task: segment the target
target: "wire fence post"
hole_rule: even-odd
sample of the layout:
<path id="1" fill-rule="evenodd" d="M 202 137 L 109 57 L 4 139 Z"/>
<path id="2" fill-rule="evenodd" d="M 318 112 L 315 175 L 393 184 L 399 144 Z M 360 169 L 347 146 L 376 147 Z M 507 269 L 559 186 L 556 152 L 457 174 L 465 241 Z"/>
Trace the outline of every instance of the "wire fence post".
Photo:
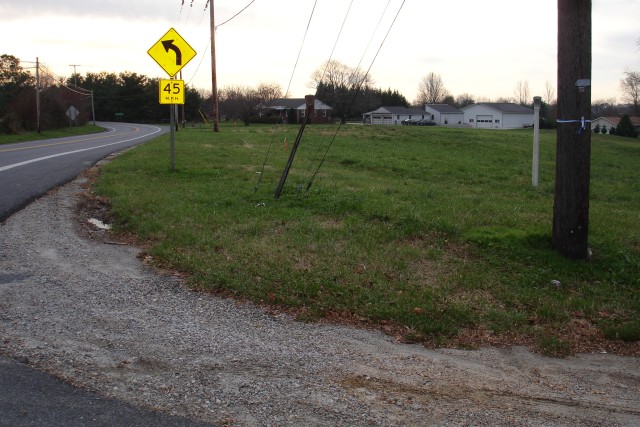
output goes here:
<path id="1" fill-rule="evenodd" d="M 297 150 L 301 140 L 307 123 L 310 119 L 310 117 L 314 110 L 315 97 L 312 95 L 307 95 L 305 98 L 306 105 L 305 112 L 305 116 L 303 120 L 290 154 L 279 183 L 276 190 L 274 196 L 277 200 L 280 196 L 285 183 L 292 164 Z"/>

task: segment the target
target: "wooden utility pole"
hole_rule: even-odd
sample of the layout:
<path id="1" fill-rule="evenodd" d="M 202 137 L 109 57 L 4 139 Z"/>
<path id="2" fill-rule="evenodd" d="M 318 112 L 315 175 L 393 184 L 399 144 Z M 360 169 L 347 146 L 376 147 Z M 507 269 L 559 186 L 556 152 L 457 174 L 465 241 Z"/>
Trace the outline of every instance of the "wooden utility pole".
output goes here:
<path id="1" fill-rule="evenodd" d="M 40 135 L 41 131 L 41 122 L 40 99 L 40 88 L 39 65 L 39 59 L 37 56 L 36 61 L 36 113 L 37 131 Z"/>
<path id="2" fill-rule="evenodd" d="M 215 29 L 214 6 L 214 0 L 209 0 L 210 16 L 211 49 L 212 80 L 212 104 L 213 126 L 214 132 L 219 132 L 219 124 L 218 101 L 217 81 L 216 70 L 215 38 Z"/>
<path id="3" fill-rule="evenodd" d="M 552 239 L 554 248 L 563 256 L 575 259 L 588 259 L 589 197 L 591 134 L 590 122 L 591 116 L 591 75 L 592 53 L 591 41 L 592 27 L 592 9 L 591 0 L 558 0 L 558 121 L 556 155 L 556 175 Z"/>

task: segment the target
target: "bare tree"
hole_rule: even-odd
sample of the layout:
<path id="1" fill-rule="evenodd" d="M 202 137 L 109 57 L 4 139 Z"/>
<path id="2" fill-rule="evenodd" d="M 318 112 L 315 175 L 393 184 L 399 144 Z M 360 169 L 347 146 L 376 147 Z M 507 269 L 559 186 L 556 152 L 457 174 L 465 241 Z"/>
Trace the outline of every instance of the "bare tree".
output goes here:
<path id="1" fill-rule="evenodd" d="M 640 71 L 634 71 L 629 69 L 624 72 L 625 77 L 621 80 L 620 85 L 621 90 L 623 94 L 623 99 L 633 105 L 635 114 L 640 116 Z"/>
<path id="2" fill-rule="evenodd" d="M 547 105 L 551 105 L 555 103 L 555 90 L 552 84 L 548 81 L 545 84 L 545 86 L 543 96 L 543 100 Z"/>
<path id="3" fill-rule="evenodd" d="M 261 103 L 266 105 L 272 101 L 283 97 L 283 91 L 280 85 L 276 83 L 261 83 L 256 90 Z"/>
<path id="4" fill-rule="evenodd" d="M 466 93 L 465 93 L 458 95 L 456 98 L 455 106 L 458 108 L 463 108 L 470 105 L 475 104 L 476 102 L 472 94 Z"/>
<path id="5" fill-rule="evenodd" d="M 333 107 L 335 115 L 345 122 L 347 117 L 358 116 L 363 104 L 369 104 L 368 100 L 374 82 L 369 74 L 357 68 L 353 68 L 336 60 L 331 60 L 324 63 L 312 73 L 311 80 L 306 87 L 315 90 L 316 96 L 324 102 Z"/>
<path id="6" fill-rule="evenodd" d="M 440 75 L 433 72 L 431 72 L 422 78 L 419 84 L 417 97 L 414 103 L 417 105 L 422 106 L 426 104 L 435 104 L 442 103 L 445 97 L 449 94 Z"/>
<path id="7" fill-rule="evenodd" d="M 517 101 L 517 99 L 512 97 L 499 97 L 493 102 L 500 103 L 516 103 Z M 492 102 L 490 101 L 485 101 L 488 102 Z M 483 102 L 485 102 L 484 100 Z"/>
<path id="8" fill-rule="evenodd" d="M 261 100 L 258 91 L 252 87 L 238 86 L 228 86 L 220 90 L 218 95 L 220 107 L 220 111 L 233 118 L 242 120 L 247 125 L 249 125 L 252 117 L 259 112 L 261 105 Z"/>
<path id="9" fill-rule="evenodd" d="M 373 86 L 373 79 L 367 74 L 361 70 L 349 66 L 336 60 L 328 60 L 312 73 L 311 80 L 306 87 L 311 89 L 315 89 L 322 84 L 326 87 L 334 88 L 357 89 Z"/>
<path id="10" fill-rule="evenodd" d="M 616 105 L 616 100 L 614 97 L 609 99 L 599 99 L 592 102 L 591 109 L 592 113 L 592 117 L 596 118 L 601 117 L 616 117 L 620 115 L 620 109 L 618 105 Z"/>
<path id="11" fill-rule="evenodd" d="M 532 98 L 531 98 L 529 86 L 527 81 L 519 81 L 516 86 L 514 93 L 515 94 L 516 102 L 522 105 L 530 105 L 532 102 Z"/>

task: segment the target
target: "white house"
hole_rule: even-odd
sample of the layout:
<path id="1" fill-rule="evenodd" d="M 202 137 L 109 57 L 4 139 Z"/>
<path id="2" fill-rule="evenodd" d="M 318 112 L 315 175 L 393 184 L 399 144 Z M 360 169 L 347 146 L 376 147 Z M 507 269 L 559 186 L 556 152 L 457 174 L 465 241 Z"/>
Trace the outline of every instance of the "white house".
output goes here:
<path id="1" fill-rule="evenodd" d="M 617 126 L 621 118 L 615 117 L 600 117 L 592 121 L 591 126 L 592 132 L 597 126 L 599 130 L 604 128 L 608 130 Z"/>
<path id="2" fill-rule="evenodd" d="M 391 106 L 387 107 L 383 106 L 373 111 L 363 114 L 363 123 L 369 124 L 400 125 L 403 120 L 429 120 L 430 117 L 425 110 L 418 108 L 409 108 L 398 106 Z"/>
<path id="3" fill-rule="evenodd" d="M 433 121 L 438 125 L 460 125 L 464 123 L 464 112 L 447 104 L 427 104 L 425 107 L 425 111 L 430 115 L 429 119 Z"/>
<path id="4" fill-rule="evenodd" d="M 617 128 L 621 118 L 617 117 L 599 117 L 591 122 L 591 126 L 592 132 L 599 124 L 599 129 L 605 128 L 608 130 L 612 128 Z M 640 117 L 630 117 L 631 122 L 633 126 L 636 131 L 640 132 Z"/>
<path id="5" fill-rule="evenodd" d="M 528 127 L 532 127 L 534 123 L 534 113 L 533 109 L 520 105 L 512 103 L 476 103 L 463 108 L 464 118 L 464 123 L 471 127 L 476 128 L 509 129 Z"/>

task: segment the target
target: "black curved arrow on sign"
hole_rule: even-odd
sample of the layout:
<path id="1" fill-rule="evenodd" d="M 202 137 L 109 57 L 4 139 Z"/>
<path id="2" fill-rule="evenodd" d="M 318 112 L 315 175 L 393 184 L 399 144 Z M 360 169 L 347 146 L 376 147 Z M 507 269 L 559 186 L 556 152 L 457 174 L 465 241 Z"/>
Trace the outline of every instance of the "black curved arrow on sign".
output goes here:
<path id="1" fill-rule="evenodd" d="M 167 53 L 169 49 L 173 50 L 176 54 L 176 65 L 182 65 L 182 53 L 180 49 L 174 44 L 174 40 L 173 39 L 169 40 L 164 40 L 161 42 Z"/>

